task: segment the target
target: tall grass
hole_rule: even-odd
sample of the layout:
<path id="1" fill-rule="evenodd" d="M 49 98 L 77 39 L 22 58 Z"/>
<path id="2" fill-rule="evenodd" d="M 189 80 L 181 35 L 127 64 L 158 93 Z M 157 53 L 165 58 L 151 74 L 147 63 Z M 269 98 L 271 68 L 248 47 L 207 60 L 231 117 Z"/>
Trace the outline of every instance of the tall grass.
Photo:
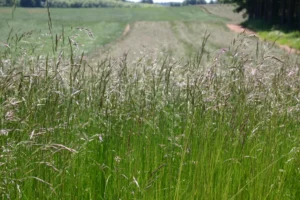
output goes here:
<path id="1" fill-rule="evenodd" d="M 176 61 L 166 56 L 152 60 L 142 58 L 134 63 L 127 62 L 127 54 L 117 60 L 108 57 L 97 64 L 91 64 L 78 49 L 74 48 L 74 42 L 61 32 L 64 39 L 53 43 L 56 48 L 48 56 L 38 55 L 28 49 L 18 49 L 18 43 L 21 39 L 12 34 L 0 58 L 0 110 L 1 116 L 0 131 L 0 191 L 1 199 L 298 199 L 300 188 L 299 154 L 300 114 L 300 81 L 299 61 L 291 56 L 274 57 L 258 45 L 253 55 L 243 53 L 243 37 L 237 38 L 229 49 L 217 51 L 210 62 L 204 63 L 206 40 L 196 55 L 187 64 Z"/>

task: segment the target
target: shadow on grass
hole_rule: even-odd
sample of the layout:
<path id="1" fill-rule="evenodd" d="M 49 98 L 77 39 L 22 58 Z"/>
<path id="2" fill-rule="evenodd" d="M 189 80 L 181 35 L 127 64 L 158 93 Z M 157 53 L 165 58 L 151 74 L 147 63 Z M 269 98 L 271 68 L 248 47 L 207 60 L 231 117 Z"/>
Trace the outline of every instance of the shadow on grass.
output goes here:
<path id="1" fill-rule="evenodd" d="M 279 31 L 287 34 L 293 32 L 299 32 L 300 30 L 295 27 L 289 27 L 285 25 L 276 24 L 272 24 L 264 21 L 262 20 L 257 20 L 249 19 L 239 24 L 244 27 L 252 30 L 257 32 L 264 31 Z"/>

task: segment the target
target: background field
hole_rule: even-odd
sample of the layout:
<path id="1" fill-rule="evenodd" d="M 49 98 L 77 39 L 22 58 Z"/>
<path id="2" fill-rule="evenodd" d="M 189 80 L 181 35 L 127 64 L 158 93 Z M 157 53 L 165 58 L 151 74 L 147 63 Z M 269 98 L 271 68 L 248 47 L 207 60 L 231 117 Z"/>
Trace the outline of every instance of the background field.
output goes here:
<path id="1" fill-rule="evenodd" d="M 100 56 L 109 54 L 118 57 L 122 56 L 124 52 L 129 52 L 129 60 L 134 60 L 137 56 L 141 56 L 145 54 L 154 56 L 166 52 L 171 53 L 175 57 L 187 58 L 201 48 L 202 42 L 205 34 L 211 34 L 205 48 L 207 52 L 214 54 L 217 49 L 228 48 L 237 34 L 230 32 L 226 27 L 226 23 L 242 21 L 244 19 L 238 14 L 229 14 L 233 8 L 232 6 L 224 6 L 224 8 L 214 7 L 208 5 L 206 8 L 200 7 L 191 7 L 169 8 L 165 7 L 157 8 L 117 8 L 95 9 L 51 9 L 51 17 L 53 29 L 53 35 L 57 34 L 60 39 L 63 31 L 64 38 L 71 37 L 76 43 L 78 49 L 90 55 L 91 60 L 97 61 Z M 37 53 L 49 52 L 52 46 L 48 26 L 48 17 L 46 9 L 25 9 L 19 8 L 15 11 L 13 20 L 9 7 L 0 9 L 1 16 L 0 25 L 2 34 L 0 40 L 5 41 L 8 34 L 12 29 L 12 35 L 24 32 L 31 32 L 26 37 L 19 45 L 23 45 L 30 44 Z M 256 44 L 248 41 L 248 46 L 245 51 L 254 48 Z M 123 33 L 127 25 L 129 28 L 126 32 L 126 37 Z M 89 37 L 89 31 L 93 33 L 93 37 Z M 220 17 L 210 13 L 219 13 Z M 82 28 L 88 29 L 88 31 L 83 30 Z"/>
<path id="2" fill-rule="evenodd" d="M 186 8 L 143 8 L 145 9 L 135 8 L 128 9 L 120 8 L 96 9 L 51 9 L 51 16 L 55 34 L 60 34 L 62 25 L 65 27 L 66 35 L 75 35 L 79 32 L 73 29 L 71 32 L 71 28 L 80 27 L 89 28 L 94 33 L 95 39 L 91 40 L 87 37 L 79 37 L 77 40 L 79 44 L 84 45 L 81 49 L 88 52 L 103 45 L 113 41 L 117 38 L 121 36 L 125 28 L 126 24 L 135 22 L 136 21 L 182 21 L 187 22 L 191 21 L 196 22 L 204 22 L 219 23 L 225 20 L 208 14 L 195 7 Z M 36 43 L 37 48 L 41 48 L 45 42 L 50 41 L 47 39 L 48 29 L 48 18 L 46 9 L 26 9 L 18 8 L 14 14 L 14 20 L 11 19 L 11 9 L 7 8 L 0 8 L 1 18 L 0 17 L 1 36 L 0 40 L 4 42 L 11 28 L 13 28 L 16 33 L 19 31 L 24 32 L 33 31 L 32 35 L 28 40 L 29 43 Z M 45 45 L 46 47 L 50 45 Z"/>
<path id="3" fill-rule="evenodd" d="M 0 199 L 160 199 L 290 199 L 297 200 L 300 194 L 300 100 L 299 82 L 300 78 L 299 58 L 260 40 L 254 36 L 232 33 L 225 27 L 232 17 L 238 21 L 238 17 L 225 7 L 219 18 L 201 7 L 173 8 L 51 9 L 51 21 L 45 9 L 17 9 L 12 20 L 10 8 L 0 8 L 0 45 Z M 211 7 L 218 14 L 222 7 Z"/>

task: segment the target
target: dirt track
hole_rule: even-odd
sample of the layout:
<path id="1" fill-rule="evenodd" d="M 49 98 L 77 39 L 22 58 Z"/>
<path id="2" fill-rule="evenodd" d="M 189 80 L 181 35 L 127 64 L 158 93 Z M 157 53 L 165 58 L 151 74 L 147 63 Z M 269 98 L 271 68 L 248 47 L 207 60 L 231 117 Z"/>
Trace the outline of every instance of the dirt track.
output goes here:
<path id="1" fill-rule="evenodd" d="M 227 27 L 231 30 L 235 32 L 240 33 L 252 34 L 257 35 L 256 32 L 253 31 L 242 27 L 242 26 L 234 24 L 227 24 Z"/>
<path id="2" fill-rule="evenodd" d="M 243 28 L 242 26 L 234 24 L 227 24 L 227 27 L 231 30 L 238 33 L 242 33 L 244 32 L 246 34 L 252 34 L 257 36 L 259 35 L 255 32 L 246 28 Z M 289 53 L 295 53 L 300 54 L 300 51 L 292 48 L 286 45 L 282 45 L 278 44 L 276 45 L 278 46 L 282 49 Z"/>

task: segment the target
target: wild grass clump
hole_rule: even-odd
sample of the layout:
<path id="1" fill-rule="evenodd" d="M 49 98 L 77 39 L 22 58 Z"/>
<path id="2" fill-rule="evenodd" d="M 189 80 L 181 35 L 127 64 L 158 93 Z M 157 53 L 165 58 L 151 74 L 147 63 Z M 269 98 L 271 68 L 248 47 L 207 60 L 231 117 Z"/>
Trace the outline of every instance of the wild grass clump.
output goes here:
<path id="1" fill-rule="evenodd" d="M 299 154 L 300 114 L 299 61 L 288 54 L 281 57 L 271 55 L 258 44 L 257 50 L 252 54 L 243 53 L 243 38 L 236 39 L 229 49 L 223 49 L 215 53 L 207 63 L 203 62 L 205 43 L 199 52 L 187 63 L 175 61 L 167 56 L 154 60 L 142 58 L 136 62 L 128 63 L 126 54 L 118 60 L 107 58 L 96 64 L 89 63 L 69 39 L 65 35 L 66 46 L 60 46 L 47 56 L 35 54 L 24 49 L 20 50 L 14 36 L 7 42 L 8 46 L 0 58 L 0 121 L 0 174 L 0 194 L 2 199 L 298 199 L 300 188 Z"/>

